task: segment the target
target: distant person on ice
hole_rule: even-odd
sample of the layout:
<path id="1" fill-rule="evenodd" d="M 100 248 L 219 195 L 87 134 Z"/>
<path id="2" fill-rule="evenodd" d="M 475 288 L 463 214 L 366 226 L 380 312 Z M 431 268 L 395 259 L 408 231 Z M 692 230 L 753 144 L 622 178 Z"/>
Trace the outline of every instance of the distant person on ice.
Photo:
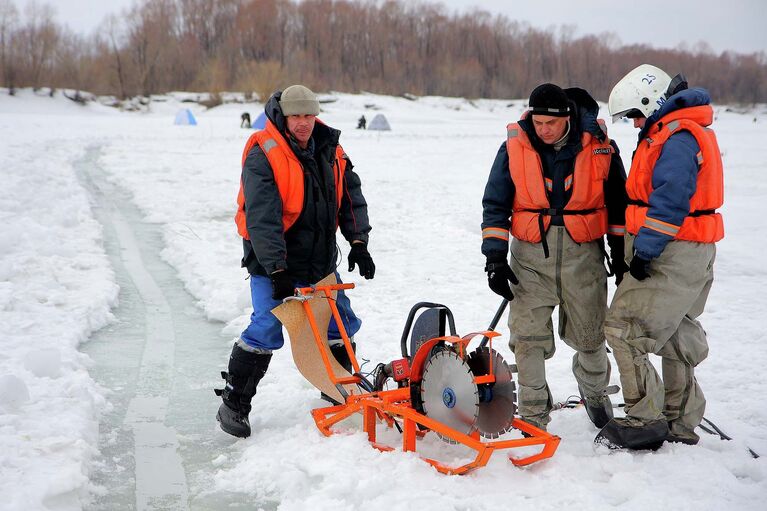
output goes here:
<path id="1" fill-rule="evenodd" d="M 249 112 L 245 112 L 241 114 L 241 128 L 245 128 L 250 129 L 251 127 L 251 120 Z"/>
<path id="2" fill-rule="evenodd" d="M 358 129 L 366 129 L 366 119 L 364 115 L 364 113 L 358 120 L 357 130 Z"/>
<path id="3" fill-rule="evenodd" d="M 614 86 L 607 105 L 613 119 L 630 118 L 641 132 L 627 183 L 629 204 L 626 214 L 626 253 L 630 262 L 630 274 L 617 289 L 605 321 L 605 333 L 618 365 L 625 404 L 626 419 L 614 419 L 603 428 L 596 440 L 611 447 L 655 449 L 666 440 L 696 445 L 700 437 L 693 431 L 701 422 L 705 408 L 705 398 L 694 376 L 694 369 L 708 354 L 707 335 L 696 318 L 702 314 L 713 280 L 716 243 L 724 237 L 722 216 L 717 211 L 723 204 L 723 168 L 716 136 L 708 127 L 714 119 L 709 94 L 702 88 L 689 89 L 682 74 L 672 78 L 659 68 L 645 64 L 631 71 Z M 662 381 L 647 357 L 652 353 L 662 357 Z"/>
<path id="4" fill-rule="evenodd" d="M 256 387 L 266 372 L 273 352 L 283 346 L 282 325 L 270 311 L 293 293 L 297 286 L 308 286 L 335 272 L 337 259 L 336 232 L 338 226 L 351 247 L 348 257 L 349 272 L 357 266 L 362 277 L 372 280 L 376 268 L 367 248 L 369 225 L 366 201 L 362 193 L 360 180 L 339 142 L 340 132 L 317 120 L 319 103 L 314 93 L 303 85 L 294 85 L 272 95 L 265 105 L 266 128 L 251 135 L 244 152 L 236 224 L 243 241 L 244 254 L 241 265 L 249 271 L 253 311 L 250 324 L 235 343 L 230 356 L 225 388 L 219 392 L 223 399 L 216 418 L 225 432 L 238 437 L 248 437 L 251 432 L 248 416 Z M 348 297 L 340 290 L 337 296 L 337 305 L 347 333 L 351 337 L 359 330 L 361 322 L 352 311 Z M 331 351 L 344 368 L 351 369 L 351 365 L 335 321 L 331 319 L 328 334 Z"/>
<path id="5" fill-rule="evenodd" d="M 486 269 L 490 289 L 510 301 L 509 327 L 511 332 L 510 346 L 519 370 L 519 413 L 524 421 L 545 430 L 550 419 L 553 402 L 545 376 L 545 360 L 554 355 L 555 343 L 551 317 L 555 308 L 559 308 L 559 337 L 575 351 L 572 369 L 591 421 L 600 429 L 613 417 L 612 407 L 607 391 L 611 372 L 602 327 L 607 308 L 607 273 L 604 263 L 604 235 L 610 247 L 616 284 L 620 283 L 627 268 L 623 262 L 624 213 L 626 208 L 625 174 L 616 143 L 609 139 L 603 121 L 597 119 L 599 106 L 585 90 L 578 88 L 563 89 L 547 82 L 535 88 L 529 97 L 529 107 L 520 120 L 507 126 L 508 138 L 500 147 L 490 172 L 483 199 L 482 252 L 486 257 Z M 514 238 L 511 243 L 511 266 L 508 260 L 510 235 Z"/>

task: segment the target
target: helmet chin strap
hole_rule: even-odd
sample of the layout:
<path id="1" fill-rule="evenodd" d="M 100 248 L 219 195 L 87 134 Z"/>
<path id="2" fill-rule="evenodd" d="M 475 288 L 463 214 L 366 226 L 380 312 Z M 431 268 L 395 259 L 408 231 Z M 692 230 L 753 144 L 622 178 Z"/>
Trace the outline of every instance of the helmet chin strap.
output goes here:
<path id="1" fill-rule="evenodd" d="M 665 93 L 665 99 L 669 98 L 680 91 L 688 89 L 688 82 L 685 76 L 681 72 L 673 77 Z"/>

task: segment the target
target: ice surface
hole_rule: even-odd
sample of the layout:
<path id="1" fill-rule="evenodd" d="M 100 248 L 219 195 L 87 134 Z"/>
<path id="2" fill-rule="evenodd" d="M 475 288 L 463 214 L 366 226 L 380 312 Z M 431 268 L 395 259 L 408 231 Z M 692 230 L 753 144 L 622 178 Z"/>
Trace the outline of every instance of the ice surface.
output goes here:
<path id="1" fill-rule="evenodd" d="M 3 510 L 109 508 L 96 494 L 110 494 L 96 477 L 105 454 L 117 460 L 108 468 L 129 486 L 134 479 L 130 448 L 123 431 L 109 429 L 111 417 L 126 414 L 134 389 L 131 385 L 147 337 L 143 321 L 109 324 L 121 288 L 133 285 L 122 269 L 111 264 L 104 235 L 75 164 L 94 153 L 104 178 L 126 192 L 158 234 L 157 248 L 183 284 L 195 302 L 182 305 L 183 314 L 224 322 L 223 336 L 190 331 L 175 358 L 174 395 L 183 408 L 168 407 L 169 421 L 188 426 L 177 430 L 178 449 L 185 465 L 192 509 L 221 509 L 223 494 L 237 495 L 223 507 L 279 509 L 533 509 L 537 511 L 592 508 L 760 509 L 767 490 L 764 461 L 751 459 L 745 446 L 767 454 L 767 412 L 759 400 L 767 393 L 763 287 L 767 274 L 763 263 L 767 186 L 764 176 L 767 117 L 763 105 L 742 115 L 716 105 L 716 125 L 726 171 L 725 239 L 718 245 L 715 283 L 702 321 L 709 337 L 710 355 L 695 372 L 708 400 L 706 414 L 735 439 L 729 443 L 705 434 L 699 446 L 667 445 L 654 453 L 596 455 L 591 441 L 596 433 L 582 409 L 556 411 L 549 429 L 563 439 L 557 454 L 550 460 L 519 470 L 499 455 L 485 468 L 466 477 L 444 477 L 411 454 L 382 453 L 370 448 L 358 428 L 327 439 L 318 433 L 309 414 L 317 396 L 295 370 L 287 350 L 278 351 L 258 391 L 251 419 L 255 435 L 238 441 L 218 432 L 211 412 L 217 405 L 210 389 L 219 386 L 231 340 L 246 325 L 250 311 L 246 275 L 239 265 L 242 250 L 233 223 L 241 150 L 250 131 L 238 128 L 242 110 L 259 111 L 258 105 L 226 105 L 207 111 L 194 109 L 199 125 L 194 131 L 169 125 L 180 103 L 172 97 L 146 113 L 121 113 L 99 105 L 82 106 L 22 90 L 13 98 L 0 93 L 0 345 L 0 375 L 16 375 L 34 397 L 12 414 L 0 414 L 0 492 Z M 499 301 L 486 287 L 480 244 L 481 196 L 492 161 L 505 135 L 505 125 L 519 117 L 524 102 L 429 97 L 411 101 L 383 96 L 336 94 L 337 102 L 324 104 L 321 119 L 343 130 L 342 142 L 361 177 L 373 227 L 370 249 L 379 271 L 372 282 L 341 271 L 342 278 L 358 284 L 349 296 L 364 325 L 357 338 L 360 354 L 374 363 L 398 357 L 400 331 L 411 304 L 427 299 L 451 306 L 460 334 L 486 327 Z M 557 402 L 578 391 L 570 370 L 571 349 L 558 341 L 558 352 L 547 364 L 547 377 Z M 122 356 L 86 357 L 78 346 L 104 326 L 126 328 L 110 342 Z M 31 350 L 58 349 L 62 360 L 58 377 L 36 375 L 24 362 Z M 353 129 L 368 103 L 392 121 L 393 132 L 374 133 Z M 628 123 L 607 124 L 628 165 L 637 133 Z M 120 307 L 142 307 L 140 300 L 125 295 Z M 509 362 L 513 358 L 502 339 L 496 347 Z M 448 448 L 438 441 L 425 447 L 441 454 Z M 99 444 L 98 418 L 108 431 Z M 349 245 L 338 238 L 343 254 Z M 162 291 L 174 289 L 165 279 Z M 113 509 L 132 509 L 124 502 Z"/>
<path id="2" fill-rule="evenodd" d="M 20 378 L 12 374 L 0 376 L 0 408 L 10 413 L 19 411 L 22 406 L 30 400 L 30 395 L 26 383 Z"/>
<path id="3" fill-rule="evenodd" d="M 59 377 L 61 373 L 61 357 L 60 350 L 54 348 L 50 348 L 45 350 L 34 350 L 29 352 L 24 358 L 24 367 L 36 376 L 40 378 L 44 377 L 53 378 Z"/>

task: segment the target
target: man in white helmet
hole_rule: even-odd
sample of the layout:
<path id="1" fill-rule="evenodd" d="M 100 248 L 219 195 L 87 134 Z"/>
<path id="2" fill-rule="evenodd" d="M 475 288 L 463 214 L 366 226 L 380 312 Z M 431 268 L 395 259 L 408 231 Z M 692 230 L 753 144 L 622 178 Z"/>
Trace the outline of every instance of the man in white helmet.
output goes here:
<path id="1" fill-rule="evenodd" d="M 626 211 L 626 240 L 625 252 L 630 274 L 617 289 L 604 324 L 605 336 L 618 364 L 627 417 L 612 419 L 597 436 L 595 442 L 614 448 L 657 449 L 665 440 L 695 445 L 700 437 L 693 431 L 701 422 L 705 408 L 705 398 L 694 376 L 694 368 L 707 357 L 708 349 L 706 335 L 697 318 L 703 311 L 713 280 L 715 245 L 724 235 L 722 217 L 716 210 L 723 204 L 723 174 L 721 157 L 714 132 L 708 128 L 714 119 L 709 94 L 702 88 L 689 89 L 682 74 L 672 78 L 662 70 L 650 65 L 640 65 L 615 84 L 607 104 L 614 120 L 630 117 L 640 132 L 627 183 L 629 205 Z M 648 358 L 651 352 L 662 357 L 662 381 Z"/>

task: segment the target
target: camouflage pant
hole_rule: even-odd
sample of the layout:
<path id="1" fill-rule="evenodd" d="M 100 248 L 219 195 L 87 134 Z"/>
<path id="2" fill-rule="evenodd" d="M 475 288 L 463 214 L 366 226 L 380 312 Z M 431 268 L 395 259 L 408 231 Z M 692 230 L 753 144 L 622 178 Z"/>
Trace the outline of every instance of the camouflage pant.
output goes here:
<path id="1" fill-rule="evenodd" d="M 598 242 L 577 244 L 571 239 L 564 227 L 552 226 L 546 234 L 551 256 L 544 259 L 542 245 L 513 239 L 511 267 L 519 279 L 519 285 L 514 286 L 515 299 L 510 302 L 509 326 L 511 333 L 510 345 L 518 368 L 519 400 L 519 413 L 527 421 L 545 428 L 552 406 L 552 398 L 545 378 L 545 360 L 553 356 L 555 349 L 552 317 L 555 307 L 559 307 L 559 337 L 576 351 L 572 364 L 573 373 L 585 396 L 602 396 L 609 382 L 610 366 L 606 351 L 602 327 L 607 307 L 606 272 L 603 263 L 603 256 Z"/>
<path id="2" fill-rule="evenodd" d="M 698 438 L 693 429 L 700 424 L 705 408 L 705 398 L 694 376 L 694 368 L 705 359 L 708 353 L 706 334 L 697 318 L 703 311 L 713 280 L 713 265 L 715 257 L 715 245 L 680 241 L 671 241 L 662 254 L 650 263 L 650 277 L 640 282 L 627 274 L 615 295 L 605 321 L 605 333 L 618 365 L 627 415 L 644 423 L 663 418 L 669 421 L 672 434 L 682 437 Z M 662 358 L 662 380 L 648 358 L 650 352 Z M 633 254 L 633 236 L 626 236 L 626 254 Z"/>

